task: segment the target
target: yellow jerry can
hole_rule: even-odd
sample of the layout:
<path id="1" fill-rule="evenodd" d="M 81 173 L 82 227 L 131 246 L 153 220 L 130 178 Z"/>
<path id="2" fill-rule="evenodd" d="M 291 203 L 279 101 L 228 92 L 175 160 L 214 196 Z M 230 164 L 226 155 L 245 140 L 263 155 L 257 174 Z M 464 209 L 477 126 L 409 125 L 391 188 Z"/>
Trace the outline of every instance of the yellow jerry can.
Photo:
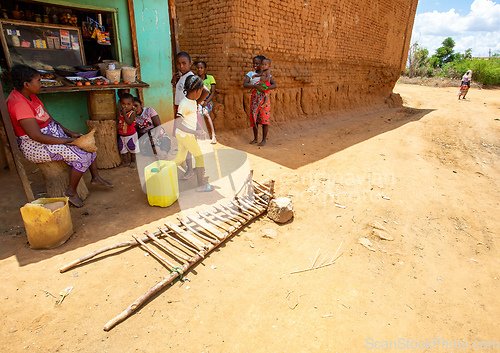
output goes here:
<path id="1" fill-rule="evenodd" d="M 159 160 L 161 161 L 156 161 L 146 166 L 144 171 L 148 201 L 151 206 L 167 207 L 173 204 L 179 197 L 179 192 L 177 172 L 177 166 L 173 161 L 169 161 Z"/>

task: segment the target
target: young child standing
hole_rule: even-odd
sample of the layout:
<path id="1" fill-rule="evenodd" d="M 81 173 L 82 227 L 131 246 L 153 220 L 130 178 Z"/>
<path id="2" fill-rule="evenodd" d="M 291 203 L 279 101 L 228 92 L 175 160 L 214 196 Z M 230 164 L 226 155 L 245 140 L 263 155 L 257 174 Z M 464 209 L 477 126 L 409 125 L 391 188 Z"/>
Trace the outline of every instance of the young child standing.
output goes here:
<path id="1" fill-rule="evenodd" d="M 179 166 L 185 159 L 189 151 L 195 158 L 195 173 L 197 177 L 197 182 L 198 186 L 194 191 L 201 192 L 208 192 L 213 191 L 213 186 L 204 183 L 204 175 L 205 171 L 203 154 L 197 142 L 196 137 L 204 138 L 205 132 L 199 123 L 198 114 L 198 101 L 202 94 L 204 87 L 203 80 L 199 77 L 191 74 L 185 81 L 184 88 L 186 96 L 179 104 L 177 114 L 174 123 L 175 132 L 178 143 L 178 152 L 173 161 Z"/>
<path id="2" fill-rule="evenodd" d="M 135 167 L 135 154 L 139 152 L 138 137 L 135 126 L 135 122 L 136 114 L 133 107 L 134 97 L 128 93 L 123 93 L 119 101 L 121 109 L 119 114 L 118 129 L 119 140 L 118 141 L 118 147 L 123 157 L 123 162 L 120 166 L 128 166 L 132 168 Z"/>
<path id="3" fill-rule="evenodd" d="M 184 86 L 187 78 L 195 74 L 189 70 L 192 65 L 192 61 L 190 55 L 185 52 L 180 52 L 175 56 L 176 67 L 178 71 L 173 75 L 171 82 L 176 88 L 174 106 L 174 113 L 176 118 L 177 116 L 178 108 L 180 103 L 185 97 L 185 88 Z M 190 179 L 195 173 L 192 167 L 191 157 L 190 154 L 187 155 L 186 164 L 187 167 L 184 175 L 179 179 L 184 180 Z M 209 93 L 208 89 L 203 86 L 204 90 L 203 89 L 201 96 L 197 100 L 197 104 L 199 104 L 205 100 Z M 173 133 L 174 137 L 176 129 L 174 124 L 174 129 Z"/>
<path id="4" fill-rule="evenodd" d="M 263 87 L 264 91 L 262 91 L 266 94 L 264 103 L 262 104 L 267 104 L 270 98 L 269 97 L 269 88 L 271 85 L 271 74 L 270 70 L 271 60 L 267 58 L 263 58 L 261 64 L 262 73 L 255 73 L 252 78 L 257 78 L 259 79 L 256 85 L 259 85 Z"/>
<path id="5" fill-rule="evenodd" d="M 205 86 L 210 92 L 207 98 L 200 104 L 202 108 L 202 114 L 207 120 L 209 124 L 210 130 L 212 136 L 211 140 L 211 144 L 215 144 L 217 143 L 215 134 L 215 130 L 213 124 L 210 114 L 213 109 L 213 104 L 212 100 L 215 94 L 216 82 L 213 76 L 206 73 L 207 64 L 203 61 L 199 61 L 197 64 L 197 68 L 198 76 L 202 79 Z"/>

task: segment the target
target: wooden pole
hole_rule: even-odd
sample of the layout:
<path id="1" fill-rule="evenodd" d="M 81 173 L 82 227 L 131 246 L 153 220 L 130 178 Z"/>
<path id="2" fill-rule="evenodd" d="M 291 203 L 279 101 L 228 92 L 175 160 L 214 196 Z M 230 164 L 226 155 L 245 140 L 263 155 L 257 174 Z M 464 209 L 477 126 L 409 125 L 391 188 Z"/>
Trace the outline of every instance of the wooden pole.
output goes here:
<path id="1" fill-rule="evenodd" d="M 12 153 L 13 158 L 19 178 L 20 178 L 25 195 L 28 202 L 31 202 L 35 200 L 35 198 L 23 164 L 23 157 L 19 149 L 8 110 L 5 98 L 3 94 L 0 94 L 0 110 L 2 117 L 3 122 L 8 139 L 10 149 Z M 3 92 L 3 87 L 0 81 L 0 92 Z"/>
<path id="2" fill-rule="evenodd" d="M 140 244 L 135 240 L 131 240 L 129 241 L 123 242 L 110 245 L 97 250 L 78 259 L 64 266 L 59 269 L 60 273 L 62 273 L 78 265 L 79 264 L 91 259 L 96 256 L 102 253 L 119 248 L 125 247 L 136 246 Z M 147 241 L 151 240 L 147 237 L 145 237 L 140 240 Z"/>
<path id="3" fill-rule="evenodd" d="M 136 72 L 138 80 L 141 80 L 141 73 L 139 53 L 138 48 L 137 35 L 135 17 L 135 12 L 133 0 L 127 0 L 128 5 L 129 19 L 131 34 L 133 51 L 134 65 L 137 70 Z M 142 89 L 137 89 L 140 98 L 142 102 L 144 102 L 143 91 Z"/>
<path id="4" fill-rule="evenodd" d="M 5 125 L 4 127 L 3 121 L 0 121 L 0 140 L 3 146 L 5 156 L 7 160 L 8 168 L 13 171 L 16 167 L 10 148 L 10 146 L 6 132 Z"/>

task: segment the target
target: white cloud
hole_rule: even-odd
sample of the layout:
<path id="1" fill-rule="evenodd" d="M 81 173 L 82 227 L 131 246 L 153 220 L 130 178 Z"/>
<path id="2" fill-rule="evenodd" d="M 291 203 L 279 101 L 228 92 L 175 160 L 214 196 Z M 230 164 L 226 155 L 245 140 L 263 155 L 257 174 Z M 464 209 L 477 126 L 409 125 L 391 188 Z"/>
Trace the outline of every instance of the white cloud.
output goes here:
<path id="1" fill-rule="evenodd" d="M 429 50 L 430 54 L 434 54 L 436 49 L 441 46 L 442 41 L 448 37 L 452 37 L 456 44 L 454 48 L 456 52 L 465 52 L 468 48 L 472 48 L 473 56 L 488 56 L 490 48 L 493 53 L 500 52 L 500 5 L 490 0 L 475 0 L 472 4 L 469 13 L 463 16 L 457 13 L 455 9 L 451 9 L 446 12 L 440 12 L 434 11 L 416 15 L 412 36 L 412 43 L 418 42 L 421 47 L 425 47 Z"/>

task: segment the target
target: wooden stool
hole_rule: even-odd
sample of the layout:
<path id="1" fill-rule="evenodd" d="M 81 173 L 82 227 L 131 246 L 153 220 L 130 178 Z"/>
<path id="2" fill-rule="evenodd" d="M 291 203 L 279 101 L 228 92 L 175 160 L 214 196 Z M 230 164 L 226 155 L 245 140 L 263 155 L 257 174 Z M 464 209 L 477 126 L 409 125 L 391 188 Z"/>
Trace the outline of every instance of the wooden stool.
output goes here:
<path id="1" fill-rule="evenodd" d="M 69 185 L 69 176 L 71 167 L 63 161 L 58 161 L 54 162 L 38 163 L 37 165 L 45 180 L 48 197 L 63 197 Z M 88 197 L 89 191 L 82 177 L 77 187 L 77 193 L 82 201 Z"/>

